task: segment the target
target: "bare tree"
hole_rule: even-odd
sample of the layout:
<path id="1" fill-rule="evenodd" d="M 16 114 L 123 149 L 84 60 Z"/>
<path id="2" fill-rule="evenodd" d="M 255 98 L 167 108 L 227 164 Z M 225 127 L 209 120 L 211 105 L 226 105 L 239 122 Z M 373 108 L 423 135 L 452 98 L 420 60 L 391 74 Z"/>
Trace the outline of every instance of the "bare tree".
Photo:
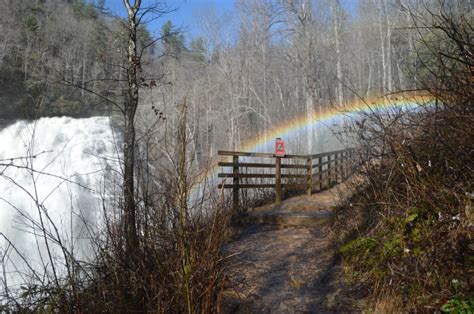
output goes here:
<path id="1" fill-rule="evenodd" d="M 333 24 L 335 40 L 336 54 L 336 75 L 337 85 L 336 89 L 337 99 L 337 104 L 342 105 L 344 100 L 343 93 L 343 82 L 342 69 L 341 42 L 340 36 L 341 24 L 341 10 L 339 0 L 333 0 L 332 4 Z"/>
<path id="2" fill-rule="evenodd" d="M 133 4 L 128 0 L 124 0 L 124 4 L 127 10 L 128 18 L 127 29 L 128 33 L 127 66 L 127 75 L 128 89 L 125 96 L 124 107 L 124 174 L 123 189 L 124 195 L 125 227 L 127 238 L 127 252 L 133 256 L 133 252 L 138 245 L 138 237 L 136 225 L 136 217 L 134 179 L 135 155 L 136 134 L 134 120 L 138 104 L 139 96 L 138 73 L 140 66 L 140 57 L 137 53 L 137 31 L 140 24 L 140 16 L 137 16 L 141 6 L 141 0 L 136 0 Z"/>

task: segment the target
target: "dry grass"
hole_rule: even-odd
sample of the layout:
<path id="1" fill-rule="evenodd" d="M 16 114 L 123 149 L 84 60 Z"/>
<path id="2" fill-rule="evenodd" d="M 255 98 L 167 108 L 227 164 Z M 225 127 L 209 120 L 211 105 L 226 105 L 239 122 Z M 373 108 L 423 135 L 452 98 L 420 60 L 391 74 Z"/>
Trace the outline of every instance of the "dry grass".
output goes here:
<path id="1" fill-rule="evenodd" d="M 472 193 L 473 171 L 472 140 L 474 136 L 472 115 L 457 116 L 449 109 L 437 113 L 427 112 L 426 116 L 417 114 L 410 122 L 414 124 L 411 132 L 406 131 L 406 126 L 395 123 L 385 131 L 383 139 L 387 144 L 385 151 L 371 151 L 371 158 L 379 159 L 381 163 L 367 163 L 361 170 L 367 179 L 360 189 L 339 211 L 338 229 L 352 230 L 344 235 L 350 239 L 341 248 L 348 276 L 353 282 L 366 284 L 371 287 L 374 308 L 384 307 L 389 295 L 401 300 L 395 304 L 409 310 L 419 310 L 429 306 L 439 307 L 454 295 L 469 298 L 469 291 L 473 290 L 472 263 L 472 210 L 468 194 Z M 451 283 L 454 279 L 460 281 L 459 287 L 454 288 Z"/>
<path id="2" fill-rule="evenodd" d="M 472 34 L 472 27 L 465 18 L 455 18 L 442 10 L 420 24 L 431 28 L 430 42 L 423 43 L 430 48 L 434 38 L 443 41 L 443 49 L 433 49 L 434 56 L 420 56 L 420 60 L 433 57 L 437 62 L 430 75 L 431 81 L 425 85 L 435 100 L 432 104 L 410 113 L 392 112 L 390 117 L 378 114 L 367 115 L 364 128 L 358 129 L 357 139 L 368 159 L 361 167 L 361 174 L 367 179 L 354 196 L 339 209 L 338 229 L 349 230 L 339 237 L 343 244 L 340 249 L 347 278 L 353 283 L 367 287 L 370 292 L 368 307 L 376 312 L 430 312 L 441 309 L 452 311 L 472 311 L 474 304 L 472 292 L 474 288 L 474 227 L 472 201 L 474 170 L 474 85 L 472 66 L 474 53 L 474 44 L 468 39 Z"/>
<path id="3" fill-rule="evenodd" d="M 0 298 L 5 298 L 0 306 L 0 312 L 116 313 L 168 313 L 172 312 L 203 313 L 219 312 L 225 278 L 222 264 L 221 245 L 228 236 L 228 227 L 231 213 L 223 199 L 217 195 L 204 195 L 200 200 L 190 201 L 193 175 L 191 169 L 192 161 L 186 151 L 187 140 L 184 134 L 177 142 L 178 148 L 170 152 L 180 163 L 164 164 L 161 159 L 149 157 L 157 150 L 147 145 L 145 156 L 137 156 L 136 163 L 137 169 L 135 199 L 137 242 L 131 249 L 127 242 L 129 234 L 124 217 L 123 195 L 120 184 L 109 186 L 118 203 L 103 206 L 103 220 L 100 237 L 91 242 L 91 261 L 85 263 L 71 256 L 67 267 L 68 274 L 54 282 L 50 280 L 35 280 L 25 283 L 20 293 L 9 293 L 8 289 Z M 157 170 L 152 171 L 149 165 L 154 163 Z"/>

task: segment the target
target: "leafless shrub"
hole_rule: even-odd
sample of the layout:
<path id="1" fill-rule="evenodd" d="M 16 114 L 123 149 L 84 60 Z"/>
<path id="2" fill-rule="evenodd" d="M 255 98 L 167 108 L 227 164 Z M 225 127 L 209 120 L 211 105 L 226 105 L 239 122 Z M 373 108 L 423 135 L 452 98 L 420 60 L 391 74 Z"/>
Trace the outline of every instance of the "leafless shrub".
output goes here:
<path id="1" fill-rule="evenodd" d="M 104 195 L 102 229 L 89 231 L 91 257 L 85 262 L 72 252 L 66 240 L 48 216 L 48 211 L 37 202 L 41 217 L 49 222 L 48 226 L 26 215 L 27 222 L 35 227 L 31 230 L 46 242 L 61 248 L 62 258 L 49 254 L 43 269 L 38 270 L 28 264 L 28 259 L 22 258 L 30 270 L 22 287 L 17 291 L 3 281 L 4 291 L 1 311 L 39 311 L 43 310 L 65 312 L 132 312 L 136 311 L 159 312 L 212 312 L 219 311 L 221 288 L 225 279 L 221 265 L 220 245 L 228 232 L 227 228 L 229 217 L 224 199 L 217 194 L 210 196 L 206 194 L 195 196 L 193 202 L 188 201 L 194 182 L 192 152 L 188 152 L 189 143 L 186 124 L 186 108 L 184 104 L 180 115 L 179 124 L 176 128 L 174 145 L 167 146 L 168 164 L 162 159 L 163 152 L 153 145 L 151 128 L 139 138 L 136 163 L 136 227 L 139 241 L 132 257 L 128 252 L 126 241 L 127 234 L 123 226 L 123 202 L 120 179 L 114 184 L 110 181 L 107 187 L 108 199 L 115 198 L 115 202 L 109 202 Z M 9 244 L 0 257 L 3 266 L 13 254 L 22 255 L 7 238 Z M 4 165 L 0 163 L 1 167 L 14 167 L 9 161 Z M 35 169 L 24 169 L 34 173 Z"/>
<path id="2" fill-rule="evenodd" d="M 152 170 L 157 151 L 150 153 L 150 147 L 145 147 L 137 162 L 139 166 L 137 181 L 137 228 L 139 236 L 139 245 L 134 252 L 135 256 L 128 256 L 124 250 L 123 230 L 119 227 L 121 219 L 109 221 L 107 229 L 106 240 L 100 248 L 95 267 L 92 284 L 82 291 L 80 307 L 87 310 L 123 311 L 178 312 L 211 312 L 219 310 L 220 291 L 224 278 L 221 267 L 220 246 L 227 232 L 228 213 L 222 199 L 217 199 L 216 203 L 209 199 L 188 203 L 189 195 L 192 191 L 192 160 L 187 157 L 194 155 L 187 152 L 188 143 L 186 123 L 186 107 L 184 103 L 180 116 L 180 121 L 176 131 L 176 145 L 165 149 L 170 158 L 168 166 L 161 161 L 159 170 Z"/>
<path id="3" fill-rule="evenodd" d="M 359 219 L 358 230 L 353 227 L 351 242 L 346 239 L 341 251 L 347 266 L 347 275 L 354 282 L 362 283 L 369 287 L 374 306 L 386 303 L 387 297 L 398 300 L 397 306 L 412 311 L 416 310 L 437 309 L 452 297 L 467 298 L 474 285 L 473 277 L 466 276 L 472 266 L 472 234 L 473 222 L 471 202 L 473 175 L 474 122 L 473 109 L 473 76 L 472 69 L 474 52 L 472 20 L 472 12 L 454 13 L 441 3 L 436 9 L 425 8 L 427 13 L 412 12 L 413 17 L 423 35 L 424 50 L 430 50 L 431 54 L 418 55 L 430 71 L 424 78 L 425 88 L 433 100 L 428 104 L 410 112 L 370 113 L 358 125 L 357 139 L 366 154 L 367 161 L 362 168 L 364 183 L 359 188 L 359 192 L 345 204 L 338 223 L 347 226 L 353 221 Z M 364 216 L 361 220 L 355 214 Z"/>

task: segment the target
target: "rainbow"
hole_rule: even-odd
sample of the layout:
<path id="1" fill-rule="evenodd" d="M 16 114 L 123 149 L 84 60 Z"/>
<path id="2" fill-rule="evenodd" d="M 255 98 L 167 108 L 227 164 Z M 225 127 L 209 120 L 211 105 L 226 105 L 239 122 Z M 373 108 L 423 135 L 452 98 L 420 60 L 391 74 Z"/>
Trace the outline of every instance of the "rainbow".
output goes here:
<path id="1" fill-rule="evenodd" d="M 289 139 L 299 134 L 304 134 L 309 129 L 318 125 L 333 125 L 345 118 L 354 117 L 361 113 L 382 112 L 398 108 L 407 110 L 416 108 L 422 105 L 433 102 L 434 98 L 426 94 L 398 94 L 394 96 L 388 97 L 373 98 L 363 101 L 355 101 L 339 106 L 335 106 L 321 110 L 309 116 L 304 114 L 288 120 L 246 142 L 237 149 L 237 151 L 249 152 L 268 152 L 273 150 L 275 138 Z M 209 182 L 212 184 L 219 169 L 216 162 L 204 175 L 199 178 L 193 186 L 192 190 L 198 189 L 199 182 Z"/>

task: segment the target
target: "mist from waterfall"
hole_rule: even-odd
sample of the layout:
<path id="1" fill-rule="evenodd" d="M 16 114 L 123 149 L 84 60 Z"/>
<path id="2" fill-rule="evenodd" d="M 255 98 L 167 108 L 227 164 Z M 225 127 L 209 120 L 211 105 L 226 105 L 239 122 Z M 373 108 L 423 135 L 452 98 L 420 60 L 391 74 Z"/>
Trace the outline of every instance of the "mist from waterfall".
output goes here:
<path id="1" fill-rule="evenodd" d="M 99 226 L 103 220 L 102 213 L 104 202 L 113 201 L 111 189 L 120 178 L 119 161 L 121 143 L 111 127 L 109 117 L 96 117 L 84 119 L 75 119 L 67 117 L 44 118 L 34 121 L 19 121 L 0 130 L 0 233 L 0 260 L 6 268 L 0 272 L 0 284 L 7 282 L 9 288 L 16 287 L 28 281 L 33 270 L 41 275 L 46 272 L 51 277 L 53 263 L 59 275 L 64 274 L 64 255 L 60 248 L 59 241 L 75 259 L 87 259 L 91 254 L 90 241 L 98 236 Z M 45 233 L 49 239 L 46 244 Z"/>

